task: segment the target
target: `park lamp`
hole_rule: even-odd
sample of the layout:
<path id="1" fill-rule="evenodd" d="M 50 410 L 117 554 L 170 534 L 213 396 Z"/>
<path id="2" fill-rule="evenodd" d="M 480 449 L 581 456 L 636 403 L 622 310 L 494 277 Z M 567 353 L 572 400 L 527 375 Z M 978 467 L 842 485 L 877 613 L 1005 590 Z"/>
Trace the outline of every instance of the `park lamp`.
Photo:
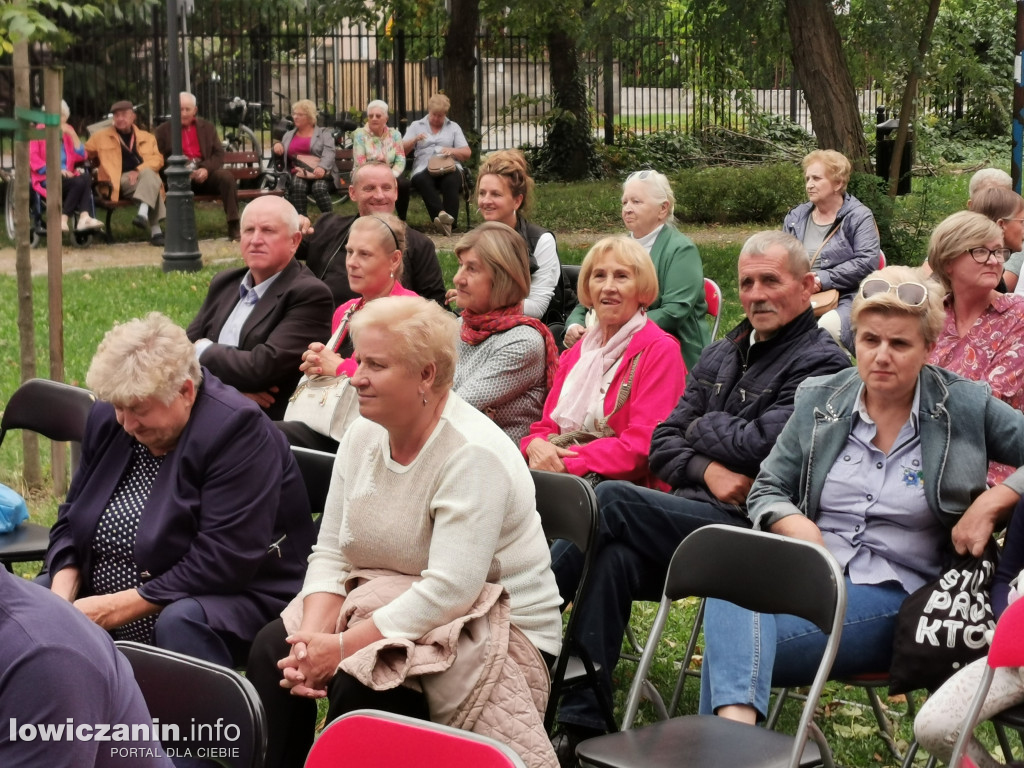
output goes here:
<path id="1" fill-rule="evenodd" d="M 162 266 L 164 271 L 198 271 L 203 265 L 198 247 L 193 194 L 190 181 L 191 171 L 182 150 L 180 104 L 178 95 L 181 90 L 179 67 L 178 14 L 183 11 L 178 0 L 166 0 L 168 56 L 168 86 L 170 95 L 171 133 L 171 153 L 166 166 L 167 192 L 166 207 L 167 213 L 165 243 Z"/>

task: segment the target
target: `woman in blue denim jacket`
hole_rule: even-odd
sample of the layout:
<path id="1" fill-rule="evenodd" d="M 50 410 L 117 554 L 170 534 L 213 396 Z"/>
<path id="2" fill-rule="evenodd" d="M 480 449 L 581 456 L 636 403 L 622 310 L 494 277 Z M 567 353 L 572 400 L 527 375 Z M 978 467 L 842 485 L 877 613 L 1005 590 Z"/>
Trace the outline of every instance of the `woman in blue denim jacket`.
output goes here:
<path id="1" fill-rule="evenodd" d="M 1024 491 L 1024 469 L 1018 469 L 1003 484 L 986 488 L 987 463 L 991 458 L 1020 468 L 1024 463 L 1024 414 L 991 395 L 990 388 L 925 363 L 945 318 L 938 286 L 909 267 L 891 267 L 869 274 L 852 305 L 852 320 L 856 333 L 857 369 L 807 380 L 797 391 L 794 413 L 760 471 L 748 498 L 748 513 L 757 528 L 822 544 L 834 555 L 846 573 L 847 611 L 833 675 L 844 676 L 888 670 L 896 615 L 905 597 L 939 575 L 952 548 L 979 554 L 996 526 L 1005 523 Z M 719 601 L 708 601 L 705 622 L 706 646 L 700 711 L 752 723 L 766 714 L 770 687 L 809 684 L 827 639 L 812 623 L 791 616 L 756 614 Z"/>
<path id="2" fill-rule="evenodd" d="M 872 211 L 847 191 L 852 167 L 848 159 L 835 150 L 817 150 L 808 154 L 802 162 L 809 201 L 793 208 L 784 219 L 783 230 L 793 235 L 803 243 L 812 259 L 812 268 L 816 277 L 816 291 L 838 290 L 839 306 L 821 316 L 819 324 L 849 351 L 853 351 L 854 338 L 850 325 L 850 312 L 853 298 L 862 279 L 879 267 L 881 250 L 878 231 Z"/>

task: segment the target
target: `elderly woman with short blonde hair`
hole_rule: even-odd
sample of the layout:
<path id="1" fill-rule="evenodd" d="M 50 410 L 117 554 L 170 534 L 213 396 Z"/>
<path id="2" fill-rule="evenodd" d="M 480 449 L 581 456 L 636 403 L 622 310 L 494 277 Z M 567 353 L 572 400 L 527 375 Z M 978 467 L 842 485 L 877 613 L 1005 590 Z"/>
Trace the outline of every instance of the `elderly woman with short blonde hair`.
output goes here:
<path id="1" fill-rule="evenodd" d="M 553 382 L 557 365 L 557 349 L 550 330 L 537 319 L 523 315 L 523 302 L 531 288 L 526 244 L 516 231 L 501 222 L 485 222 L 460 239 L 455 249 L 459 267 L 454 277 L 452 296 L 462 311 L 460 319 L 459 364 L 456 370 L 454 389 L 463 398 L 493 419 L 516 444 L 525 436 L 533 422 L 540 418 L 546 394 Z"/>
<path id="2" fill-rule="evenodd" d="M 288 199 L 300 215 L 307 214 L 308 196 L 312 195 L 320 211 L 324 213 L 331 212 L 333 205 L 331 195 L 336 169 L 336 160 L 334 139 L 330 129 L 317 125 L 318 110 L 312 101 L 303 98 L 292 105 L 292 117 L 295 127 L 286 132 L 282 140 L 273 145 L 273 153 L 284 158 L 286 172 L 283 184 Z M 299 155 L 313 156 L 318 159 L 316 163 L 304 162 Z"/>
<path id="3" fill-rule="evenodd" d="M 1003 230 L 998 224 L 980 213 L 961 211 L 949 216 L 935 228 L 929 243 L 928 262 L 934 279 L 938 280 L 946 291 L 944 324 L 929 358 L 930 362 L 970 379 L 984 381 L 991 386 L 993 394 L 1019 410 L 1024 409 L 1024 297 L 997 291 L 1010 250 L 1004 244 Z M 993 486 L 1008 476 L 1017 468 L 993 463 L 990 467 L 989 482 Z"/>
<path id="4" fill-rule="evenodd" d="M 99 398 L 89 417 L 79 467 L 53 529 L 45 562 L 53 590 L 118 639 L 140 641 L 230 666 L 245 658 L 249 644 L 261 626 L 280 611 L 302 578 L 314 533 L 303 482 L 286 442 L 256 404 L 200 367 L 185 331 L 159 313 L 113 327 L 100 343 L 85 380 Z"/>
<path id="5" fill-rule="evenodd" d="M 436 93 L 428 101 L 426 115 L 410 124 L 406 131 L 403 143 L 406 154 L 414 153 L 411 175 L 411 183 L 421 194 L 428 213 L 428 217 L 443 234 L 449 237 L 458 224 L 460 194 L 462 187 L 462 164 L 470 159 L 472 151 L 460 126 L 447 117 L 450 106 L 450 99 L 442 93 Z M 443 174 L 432 173 L 427 165 L 433 157 L 450 158 L 455 161 L 453 170 Z"/>
<path id="6" fill-rule="evenodd" d="M 658 294 L 658 282 L 653 263 L 644 248 L 630 238 L 606 237 L 592 247 L 583 261 L 577 291 L 582 305 L 595 310 L 597 321 L 580 343 L 563 353 L 555 380 L 544 406 L 543 414 L 520 443 L 531 468 L 580 475 L 596 483 L 604 479 L 627 480 L 650 487 L 661 487 L 647 464 L 653 428 L 671 413 L 685 387 L 686 368 L 677 341 L 646 316 L 646 309 Z"/>
<path id="7" fill-rule="evenodd" d="M 456 319 L 435 303 L 419 297 L 390 297 L 371 302 L 351 322 L 359 367 L 351 379 L 358 392 L 361 417 L 350 426 L 339 446 L 325 512 L 302 591 L 284 617 L 266 626 L 254 646 L 247 672 L 266 706 L 269 728 L 267 763 L 270 767 L 301 765 L 312 743 L 317 719 L 317 698 L 329 697 L 328 721 L 352 709 L 369 707 L 420 717 L 453 719 L 469 730 L 483 725 L 463 700 L 442 684 L 471 687 L 493 661 L 508 661 L 493 669 L 497 697 L 473 704 L 497 710 L 497 736 L 518 745 L 531 744 L 527 762 L 554 757 L 542 723 L 547 684 L 546 659 L 558 653 L 560 642 L 559 598 L 536 505 L 532 479 L 514 444 L 485 416 L 450 390 L 456 358 Z M 492 645 L 486 631 L 478 638 L 487 644 L 476 656 L 460 654 L 448 673 L 444 661 L 452 661 L 443 638 L 470 639 L 458 628 L 463 619 L 478 612 L 518 642 Z M 379 685 L 377 673 L 389 654 L 400 653 L 409 662 Z M 527 694 L 514 713 L 499 711 L 514 691 Z M 426 668 L 418 662 L 424 651 L 431 660 Z M 528 689 L 530 679 L 537 682 L 536 698 Z"/>

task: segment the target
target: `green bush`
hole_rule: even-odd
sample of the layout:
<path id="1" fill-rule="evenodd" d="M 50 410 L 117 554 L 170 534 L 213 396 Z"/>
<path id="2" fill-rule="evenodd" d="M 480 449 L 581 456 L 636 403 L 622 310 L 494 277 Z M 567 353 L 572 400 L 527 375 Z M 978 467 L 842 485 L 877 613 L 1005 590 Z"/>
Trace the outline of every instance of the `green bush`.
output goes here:
<path id="1" fill-rule="evenodd" d="M 627 128 L 616 128 L 616 145 L 609 146 L 602 144 L 598 145 L 598 150 L 606 176 L 622 175 L 639 169 L 652 168 L 667 173 L 674 169 L 694 167 L 703 163 L 703 154 L 698 142 L 691 134 L 672 129 L 644 134 L 639 134 Z"/>
<path id="2" fill-rule="evenodd" d="M 717 167 L 700 170 L 684 170 L 674 175 L 673 185 L 677 198 L 677 215 L 681 220 L 702 223 L 733 223 L 753 221 L 780 226 L 786 212 L 803 199 L 803 183 L 800 168 L 793 165 L 780 163 L 769 165 L 746 167 Z"/>

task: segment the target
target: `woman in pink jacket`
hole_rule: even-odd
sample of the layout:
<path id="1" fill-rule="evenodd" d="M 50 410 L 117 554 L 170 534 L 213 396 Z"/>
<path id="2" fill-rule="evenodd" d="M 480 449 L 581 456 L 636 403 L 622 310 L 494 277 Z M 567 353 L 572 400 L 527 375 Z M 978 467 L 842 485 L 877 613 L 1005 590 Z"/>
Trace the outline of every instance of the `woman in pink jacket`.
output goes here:
<path id="1" fill-rule="evenodd" d="M 595 310 L 597 325 L 576 345 L 561 356 L 558 372 L 545 402 L 542 419 L 534 424 L 520 446 L 532 469 L 572 473 L 596 483 L 606 479 L 626 480 L 650 487 L 662 487 L 648 469 L 648 455 L 653 428 L 671 412 L 684 390 L 686 372 L 678 341 L 647 318 L 645 308 L 658 296 L 658 281 L 651 259 L 642 247 L 624 236 L 602 238 L 587 254 L 581 268 L 577 293 L 582 304 Z"/>
<path id="2" fill-rule="evenodd" d="M 77 215 L 76 231 L 82 232 L 103 229 L 103 224 L 93 217 L 95 210 L 92 194 L 91 176 L 87 169 L 77 167 L 87 159 L 84 145 L 71 125 L 67 122 L 70 115 L 70 109 L 66 102 L 61 100 L 61 163 L 63 212 L 61 218 L 61 228 L 64 233 L 69 231 L 69 214 Z M 46 161 L 46 140 L 38 139 L 30 142 L 30 166 L 32 187 L 45 202 L 47 196 Z"/>

